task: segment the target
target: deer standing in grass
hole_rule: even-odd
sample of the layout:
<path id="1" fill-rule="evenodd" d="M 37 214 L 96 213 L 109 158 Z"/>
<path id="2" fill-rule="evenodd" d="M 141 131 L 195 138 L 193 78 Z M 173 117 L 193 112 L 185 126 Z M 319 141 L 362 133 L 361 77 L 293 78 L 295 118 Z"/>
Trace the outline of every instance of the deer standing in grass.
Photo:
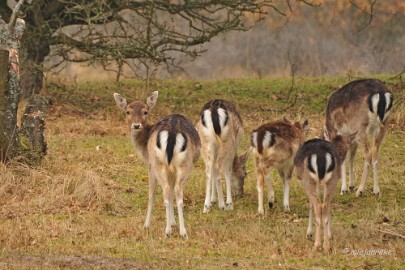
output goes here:
<path id="1" fill-rule="evenodd" d="M 284 211 L 290 211 L 289 200 L 289 185 L 294 167 L 293 161 L 295 154 L 300 146 L 304 142 L 308 127 L 308 122 L 306 119 L 302 124 L 298 122 L 292 123 L 286 117 L 282 120 L 269 123 L 262 125 L 253 131 L 251 135 L 251 144 L 255 158 L 257 177 L 258 203 L 258 213 L 262 215 L 264 214 L 263 200 L 264 182 L 266 182 L 268 187 L 268 192 L 269 208 L 272 208 L 275 200 L 274 192 L 271 181 L 271 170 L 276 167 L 283 181 L 283 199 Z"/>
<path id="2" fill-rule="evenodd" d="M 364 79 L 351 82 L 332 94 L 327 105 L 326 116 L 326 129 L 332 138 L 337 134 L 348 135 L 356 131 L 360 131 L 356 138 L 356 143 L 352 144 L 350 151 L 348 151 L 349 163 L 349 188 L 354 190 L 354 183 L 353 162 L 358 145 L 362 149 L 364 160 L 363 170 L 359 187 L 356 192 L 356 196 L 360 196 L 365 188 L 369 170 L 369 166 L 373 165 L 374 181 L 373 193 L 380 196 L 380 189 L 378 183 L 378 151 L 386 130 L 388 119 L 393 103 L 393 95 L 388 91 L 386 86 L 381 81 L 374 79 Z M 342 172 L 342 179 L 341 194 L 347 193 L 347 189 L 345 160 L 341 166 Z"/>
<path id="3" fill-rule="evenodd" d="M 346 155 L 348 149 L 354 140 L 357 133 L 346 136 L 337 135 L 329 142 L 322 139 L 313 139 L 306 142 L 299 149 L 294 159 L 294 165 L 296 166 L 297 176 L 302 183 L 304 189 L 309 199 L 310 203 L 309 221 L 307 231 L 307 238 L 312 237 L 313 231 L 313 216 L 315 212 L 316 225 L 314 250 L 319 250 L 321 243 L 321 226 L 323 225 L 324 234 L 323 241 L 323 250 L 330 252 L 330 240 L 332 236 L 331 227 L 331 202 L 336 192 L 337 184 L 341 174 L 341 169 L 342 163 Z M 321 188 L 323 188 L 323 201 L 320 196 Z M 325 130 L 326 139 L 330 139 Z"/>
<path id="4" fill-rule="evenodd" d="M 203 213 L 209 213 L 212 203 L 216 203 L 216 192 L 218 196 L 218 205 L 220 209 L 233 210 L 232 191 L 237 195 L 243 195 L 244 179 L 246 175 L 246 169 L 245 165 L 248 157 L 249 151 L 240 156 L 237 155 L 237 149 L 244 132 L 242 118 L 232 103 L 228 101 L 216 99 L 208 102 L 202 108 L 199 119 L 196 125 L 202 143 L 201 154 L 205 162 L 206 180 L 206 194 Z M 221 172 L 224 174 L 226 182 L 226 207 L 224 201 L 222 187 L 221 176 Z"/>
<path id="5" fill-rule="evenodd" d="M 163 191 L 164 203 L 166 210 L 166 219 L 167 223 L 165 231 L 166 235 L 170 236 L 172 232 L 172 226 L 176 225 L 174 214 L 174 195 L 176 198 L 178 212 L 180 236 L 187 237 L 187 232 L 184 224 L 183 211 L 183 190 L 188 178 L 193 165 L 198 159 L 200 152 L 200 140 L 197 132 L 192 123 L 183 116 L 179 115 L 172 115 L 164 117 L 160 121 L 153 125 L 147 124 L 148 113 L 156 104 L 159 92 L 155 91 L 147 98 L 146 102 L 138 100 L 128 103 L 126 99 L 116 92 L 114 95 L 115 101 L 119 108 L 126 112 L 126 117 L 130 131 L 132 140 L 138 152 L 148 166 L 149 188 L 149 199 L 146 220 L 144 226 L 146 228 L 150 226 L 152 210 L 157 183 L 161 184 Z"/>

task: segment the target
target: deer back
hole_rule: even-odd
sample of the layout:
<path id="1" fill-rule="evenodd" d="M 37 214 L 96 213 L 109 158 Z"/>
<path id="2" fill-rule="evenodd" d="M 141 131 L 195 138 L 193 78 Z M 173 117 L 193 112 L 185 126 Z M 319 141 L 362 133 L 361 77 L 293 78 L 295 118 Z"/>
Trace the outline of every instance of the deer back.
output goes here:
<path id="1" fill-rule="evenodd" d="M 297 169 L 297 175 L 298 179 L 308 179 L 308 177 L 316 181 L 320 181 L 324 180 L 325 182 L 331 179 L 332 177 L 338 179 L 340 171 L 341 160 L 335 148 L 332 144 L 325 140 L 321 139 L 314 139 L 307 141 L 301 146 L 296 155 L 294 159 L 294 164 Z"/>
<path id="2" fill-rule="evenodd" d="M 390 113 L 393 103 L 393 95 L 381 81 L 374 79 L 365 79 L 352 82 L 342 87 L 331 96 L 328 102 L 326 113 L 326 126 L 329 132 L 334 133 L 349 134 L 358 131 L 363 134 L 367 129 L 370 134 L 380 129 L 386 122 Z"/>
<path id="3" fill-rule="evenodd" d="M 297 122 L 293 123 L 285 118 L 282 120 L 269 123 L 262 125 L 253 131 L 251 135 L 251 145 L 254 150 L 255 156 L 261 158 L 271 158 L 273 164 L 277 164 L 294 156 L 299 147 L 303 142 L 308 125 L 308 120 L 301 124 Z"/>
<path id="4" fill-rule="evenodd" d="M 169 166 L 172 165 L 180 165 L 185 162 L 192 161 L 193 163 L 198 159 L 200 152 L 200 148 L 201 142 L 198 134 L 192 123 L 188 119 L 181 115 L 174 114 L 174 115 L 167 116 L 162 119 L 153 126 L 148 143 L 148 150 L 149 162 L 159 161 Z"/>
<path id="5" fill-rule="evenodd" d="M 243 135 L 243 122 L 241 117 L 239 113 L 231 102 L 224 100 L 219 99 L 215 99 L 208 102 L 204 105 L 200 113 L 199 120 L 197 124 L 198 129 L 202 138 L 208 141 L 213 141 L 217 140 L 224 141 L 230 139 L 240 139 Z"/>

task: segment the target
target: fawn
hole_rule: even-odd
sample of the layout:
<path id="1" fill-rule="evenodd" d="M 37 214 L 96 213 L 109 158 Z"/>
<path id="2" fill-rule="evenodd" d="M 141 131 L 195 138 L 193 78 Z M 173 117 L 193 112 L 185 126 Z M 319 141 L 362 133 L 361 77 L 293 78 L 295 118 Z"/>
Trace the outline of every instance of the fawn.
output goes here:
<path id="1" fill-rule="evenodd" d="M 147 123 L 148 113 L 156 104 L 159 92 L 155 91 L 147 98 L 146 102 L 142 100 L 135 100 L 130 103 L 118 93 L 114 93 L 114 98 L 119 108 L 125 112 L 127 121 L 130 131 L 132 140 L 139 154 L 148 166 L 149 188 L 149 199 L 146 220 L 144 226 L 146 228 L 150 226 L 152 210 L 157 184 L 158 182 L 161 186 L 163 190 L 164 203 L 166 211 L 166 227 L 165 232 L 168 237 L 172 232 L 172 226 L 176 225 L 174 214 L 174 195 L 176 198 L 178 212 L 180 236 L 187 237 L 186 229 L 184 224 L 183 211 L 183 190 L 185 185 L 188 180 L 191 169 L 199 157 L 201 144 L 198 134 L 192 123 L 182 115 L 171 115 L 163 118 L 155 124 L 151 125 Z"/>
<path id="2" fill-rule="evenodd" d="M 309 199 L 310 204 L 309 221 L 307 231 L 307 238 L 312 237 L 313 229 L 313 214 L 315 213 L 316 226 L 315 237 L 314 250 L 320 249 L 321 240 L 321 225 L 323 225 L 324 234 L 323 241 L 323 248 L 326 252 L 330 250 L 330 240 L 332 236 L 331 227 L 331 202 L 336 192 L 337 184 L 341 174 L 341 169 L 342 163 L 351 144 L 355 139 L 357 132 L 348 136 L 337 135 L 331 139 L 325 128 L 325 138 L 331 142 L 321 139 L 313 139 L 305 142 L 298 151 L 294 159 L 294 163 L 297 173 L 297 177 L 302 183 L 304 189 Z M 321 201 L 320 192 L 323 186 L 323 199 Z"/>
<path id="3" fill-rule="evenodd" d="M 217 99 L 207 102 L 202 108 L 199 119 L 196 125 L 201 141 L 201 154 L 205 162 L 206 182 L 206 194 L 203 213 L 209 213 L 212 203 L 216 203 L 216 192 L 218 195 L 218 205 L 220 209 L 233 210 L 232 191 L 237 195 L 243 195 L 244 179 L 246 175 L 246 162 L 249 154 L 249 150 L 239 157 L 237 154 L 237 149 L 244 132 L 242 118 L 232 103 L 224 100 Z M 221 179 L 221 172 L 224 174 L 226 182 L 226 207 L 224 202 Z"/>
<path id="4" fill-rule="evenodd" d="M 356 196 L 360 196 L 364 190 L 369 170 L 370 163 L 373 167 L 374 181 L 373 193 L 378 196 L 381 192 L 378 183 L 378 154 L 379 148 L 384 136 L 389 116 L 393 103 L 393 95 L 381 81 L 374 79 L 364 79 L 351 82 L 332 94 L 328 102 L 326 113 L 326 128 L 329 134 L 333 137 L 337 134 L 348 135 L 356 131 L 360 132 L 356 137 L 356 142 L 351 145 L 350 151 L 348 151 L 349 161 L 349 188 L 354 190 L 354 185 L 353 162 L 358 145 L 362 149 L 364 160 L 363 171 L 359 188 L 357 189 Z M 347 193 L 345 158 L 341 167 L 342 171 L 342 179 L 341 194 Z"/>
<path id="5" fill-rule="evenodd" d="M 254 152 L 257 176 L 258 204 L 258 213 L 264 215 L 263 199 L 264 181 L 268 184 L 268 192 L 269 208 L 272 208 L 275 200 L 274 193 L 271 181 L 271 169 L 276 167 L 283 181 L 283 199 L 284 211 L 290 211 L 289 200 L 289 185 L 294 167 L 293 161 L 295 154 L 305 138 L 309 125 L 306 119 L 302 124 L 298 122 L 292 123 L 286 117 L 282 120 L 273 122 L 262 125 L 253 131 L 251 135 L 251 145 Z"/>

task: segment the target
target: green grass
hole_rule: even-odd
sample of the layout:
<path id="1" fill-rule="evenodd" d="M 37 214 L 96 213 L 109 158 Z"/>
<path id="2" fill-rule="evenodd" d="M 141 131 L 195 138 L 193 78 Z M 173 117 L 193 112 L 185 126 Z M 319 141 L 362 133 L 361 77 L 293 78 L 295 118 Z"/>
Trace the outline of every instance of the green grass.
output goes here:
<path id="1" fill-rule="evenodd" d="M 229 99 L 236 104 L 244 120 L 245 134 L 239 152 L 248 148 L 248 135 L 257 125 L 285 116 L 293 119 L 308 118 L 311 125 L 309 137 L 317 136 L 324 120 L 325 103 L 330 94 L 340 86 L 348 82 L 348 78 L 297 78 L 288 101 L 287 97 L 292 83 L 288 78 L 211 81 L 154 81 L 150 90 L 144 90 L 142 81 L 125 81 L 119 84 L 112 82 L 73 84 L 49 83 L 45 95 L 54 101 L 47 123 L 47 135 L 49 154 L 37 168 L 27 168 L 18 164 L 0 167 L 0 268 L 19 269 L 123 269 L 127 268 L 142 269 L 147 267 L 165 269 L 300 269 L 304 268 L 315 269 L 400 269 L 405 263 L 405 239 L 385 232 L 405 233 L 405 190 L 402 185 L 405 178 L 405 152 L 403 144 L 405 129 L 404 90 L 397 79 L 387 81 L 395 96 L 394 110 L 380 154 L 380 177 L 381 198 L 375 198 L 370 191 L 372 180 L 370 175 L 367 184 L 368 190 L 362 198 L 356 198 L 354 194 L 336 195 L 333 205 L 333 254 L 310 253 L 313 243 L 305 238 L 308 214 L 308 201 L 294 175 L 290 193 L 291 213 L 284 213 L 282 206 L 281 179 L 274 171 L 272 175 L 276 196 L 276 205 L 262 217 L 257 216 L 256 178 L 253 159 L 249 159 L 247 165 L 250 172 L 245 181 L 245 195 L 234 200 L 235 211 L 221 211 L 214 207 L 209 214 L 202 214 L 205 186 L 204 164 L 201 159 L 196 164 L 185 190 L 185 221 L 189 236 L 189 240 L 181 239 L 176 229 L 171 239 L 164 236 L 165 218 L 161 189 L 157 192 L 150 229 L 144 230 L 143 225 L 147 207 L 148 187 L 147 168 L 136 155 L 128 136 L 127 127 L 122 114 L 115 106 L 112 94 L 118 92 L 129 98 L 145 98 L 147 94 L 155 90 L 159 91 L 158 103 L 151 116 L 152 122 L 169 113 L 182 113 L 195 122 L 204 103 L 213 98 Z M 351 251 L 388 250 L 390 255 L 362 256 L 342 253 L 345 248 Z M 355 160 L 355 172 L 358 177 L 362 168 L 360 152 Z M 386 81 L 390 76 L 380 75 Z"/>

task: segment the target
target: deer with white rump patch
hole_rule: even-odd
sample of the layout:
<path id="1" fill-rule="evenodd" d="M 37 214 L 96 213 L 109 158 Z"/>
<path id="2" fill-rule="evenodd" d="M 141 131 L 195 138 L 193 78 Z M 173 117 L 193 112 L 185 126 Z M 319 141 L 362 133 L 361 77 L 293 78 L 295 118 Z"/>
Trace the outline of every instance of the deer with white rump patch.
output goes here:
<path id="1" fill-rule="evenodd" d="M 282 120 L 273 122 L 262 125 L 253 131 L 251 135 L 251 144 L 255 158 L 257 177 L 258 203 L 258 213 L 264 215 L 263 199 L 264 185 L 265 180 L 268 187 L 268 192 L 269 208 L 272 208 L 275 200 L 274 192 L 271 181 L 271 169 L 276 168 L 283 180 L 283 199 L 284 211 L 290 211 L 289 200 L 289 185 L 294 167 L 293 161 L 295 154 L 300 146 L 304 142 L 308 127 L 308 122 L 306 119 L 302 124 L 298 122 L 292 123 L 286 117 Z"/>
<path id="2" fill-rule="evenodd" d="M 165 231 L 166 235 L 170 236 L 172 232 L 172 226 L 176 225 L 174 214 L 174 197 L 176 197 L 178 212 L 180 236 L 187 237 L 187 232 L 184 224 L 183 211 L 183 190 L 188 178 L 193 165 L 198 159 L 200 152 L 200 140 L 197 132 L 191 122 L 183 116 L 179 115 L 172 115 L 164 117 L 160 121 L 153 125 L 147 124 L 148 113 L 156 104 L 159 92 L 155 91 L 147 99 L 145 103 L 143 100 L 135 100 L 130 103 L 118 93 L 114 94 L 116 104 L 127 114 L 126 118 L 130 131 L 132 140 L 138 152 L 148 166 L 149 188 L 149 199 L 146 220 L 144 226 L 146 228 L 150 226 L 152 210 L 157 183 L 161 184 L 163 191 L 164 203 L 166 210 L 166 219 L 167 223 Z"/>
<path id="3" fill-rule="evenodd" d="M 196 126 L 200 137 L 202 146 L 201 153 L 205 163 L 206 179 L 206 194 L 203 213 L 209 213 L 212 203 L 216 203 L 216 192 L 218 196 L 218 205 L 220 209 L 233 210 L 232 191 L 237 195 L 243 195 L 244 180 L 246 173 L 246 169 L 245 165 L 248 157 L 249 151 L 240 156 L 237 155 L 237 149 L 244 132 L 242 118 L 232 103 L 224 100 L 217 99 L 207 102 L 202 108 L 199 119 Z M 224 174 L 226 182 L 226 207 L 223 196 L 221 177 L 221 172 Z"/>
<path id="4" fill-rule="evenodd" d="M 315 212 L 316 225 L 314 250 L 319 250 L 321 243 L 321 226 L 324 230 L 323 245 L 323 250 L 330 252 L 330 240 L 332 236 L 331 227 L 331 202 L 336 192 L 337 184 L 341 174 L 341 170 L 342 162 L 346 155 L 348 149 L 356 137 L 357 133 L 348 136 L 337 135 L 329 142 L 322 139 L 313 139 L 306 142 L 299 149 L 294 159 L 294 164 L 296 167 L 297 177 L 302 183 L 304 189 L 309 199 L 310 203 L 309 221 L 307 231 L 307 238 L 312 237 L 313 231 L 313 216 Z M 323 201 L 320 196 L 321 188 L 323 188 Z M 329 138 L 325 129 L 326 137 L 328 140 Z"/>
<path id="5" fill-rule="evenodd" d="M 369 166 L 373 165 L 374 181 L 373 193 L 380 196 L 380 189 L 378 183 L 378 154 L 379 148 L 384 136 L 389 116 L 393 103 L 393 95 L 381 81 L 374 79 L 363 79 L 354 81 L 342 87 L 331 96 L 328 103 L 326 113 L 326 128 L 332 139 L 336 134 L 349 135 L 355 131 L 359 131 L 356 141 L 348 152 L 349 162 L 349 188 L 354 190 L 354 183 L 353 162 L 358 145 L 362 149 L 364 160 L 363 171 L 359 188 L 357 189 L 356 196 L 360 196 L 364 190 L 369 170 Z M 341 166 L 342 172 L 342 179 L 341 194 L 347 193 L 345 160 Z"/>

